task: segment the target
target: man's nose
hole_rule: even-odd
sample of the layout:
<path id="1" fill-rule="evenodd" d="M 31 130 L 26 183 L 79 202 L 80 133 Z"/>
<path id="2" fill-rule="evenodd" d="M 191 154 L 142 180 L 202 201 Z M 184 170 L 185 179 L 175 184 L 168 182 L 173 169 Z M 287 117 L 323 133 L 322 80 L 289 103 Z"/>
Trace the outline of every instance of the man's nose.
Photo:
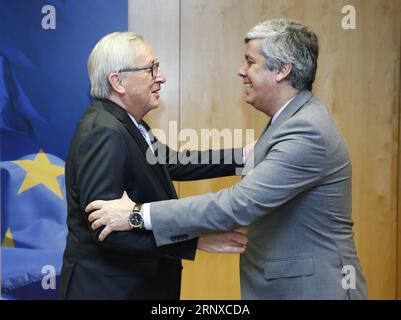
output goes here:
<path id="1" fill-rule="evenodd" d="M 160 83 L 164 83 L 166 82 L 166 78 L 162 70 L 159 68 L 157 73 L 155 81 Z"/>
<path id="2" fill-rule="evenodd" d="M 246 77 L 246 73 L 245 64 L 241 66 L 238 71 L 238 76 L 243 77 L 243 78 Z"/>

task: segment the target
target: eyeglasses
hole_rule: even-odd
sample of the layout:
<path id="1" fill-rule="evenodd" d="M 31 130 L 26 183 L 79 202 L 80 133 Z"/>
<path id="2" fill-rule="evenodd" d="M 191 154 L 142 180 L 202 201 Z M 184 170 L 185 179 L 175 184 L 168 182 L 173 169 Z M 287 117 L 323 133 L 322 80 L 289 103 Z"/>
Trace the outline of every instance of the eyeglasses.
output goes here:
<path id="1" fill-rule="evenodd" d="M 158 74 L 159 62 L 155 62 L 144 66 L 135 67 L 132 67 L 121 69 L 117 72 L 119 73 L 126 72 L 133 72 L 150 69 L 152 77 L 155 78 L 157 75 Z"/>

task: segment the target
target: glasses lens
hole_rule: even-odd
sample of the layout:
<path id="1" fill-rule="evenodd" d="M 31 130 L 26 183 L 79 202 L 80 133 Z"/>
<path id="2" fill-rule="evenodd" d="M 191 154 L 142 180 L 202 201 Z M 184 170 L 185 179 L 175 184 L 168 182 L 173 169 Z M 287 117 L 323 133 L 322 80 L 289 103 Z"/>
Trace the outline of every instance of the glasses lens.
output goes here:
<path id="1" fill-rule="evenodd" d="M 153 64 L 152 67 L 152 77 L 156 78 L 155 77 L 157 76 L 158 72 L 159 63 L 157 62 Z"/>

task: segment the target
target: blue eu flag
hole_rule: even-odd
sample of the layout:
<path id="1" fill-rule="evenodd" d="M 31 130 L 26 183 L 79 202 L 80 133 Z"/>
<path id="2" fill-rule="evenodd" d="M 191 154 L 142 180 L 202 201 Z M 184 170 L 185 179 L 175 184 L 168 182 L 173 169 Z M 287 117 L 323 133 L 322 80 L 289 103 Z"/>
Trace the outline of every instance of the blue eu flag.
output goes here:
<path id="1" fill-rule="evenodd" d="M 44 1 L 2 0 L 0 15 L 0 68 L 1 192 L 1 269 L 2 297 L 9 299 L 49 299 L 57 297 L 58 281 L 67 232 L 66 221 L 66 203 L 64 165 L 69 146 L 76 124 L 89 103 L 89 81 L 86 69 L 87 58 L 95 43 L 105 34 L 116 31 L 126 31 L 128 26 L 128 0 Z"/>

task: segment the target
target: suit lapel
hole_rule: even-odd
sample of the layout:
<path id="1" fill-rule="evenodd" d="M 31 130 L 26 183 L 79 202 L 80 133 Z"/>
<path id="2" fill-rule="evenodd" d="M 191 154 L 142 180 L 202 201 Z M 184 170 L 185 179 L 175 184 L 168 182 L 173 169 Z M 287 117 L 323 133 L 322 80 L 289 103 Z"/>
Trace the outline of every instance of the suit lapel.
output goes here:
<path id="1" fill-rule="evenodd" d="M 252 167 L 252 162 L 247 163 L 244 169 L 244 173 L 246 174 L 262 161 L 265 158 L 267 146 L 271 138 L 274 133 L 281 125 L 283 123 L 295 114 L 306 102 L 310 100 L 312 96 L 311 92 L 307 90 L 303 90 L 295 97 L 275 120 L 273 124 L 267 125 L 257 142 L 254 148 L 254 153 L 249 156 L 255 157 L 253 158 L 254 162 Z"/>
<path id="2" fill-rule="evenodd" d="M 134 139 L 138 145 L 146 161 L 157 178 L 169 196 L 177 198 L 176 192 L 169 176 L 166 176 L 164 168 L 158 163 L 155 157 L 151 151 L 148 155 L 147 151 L 149 147 L 146 141 L 139 130 L 130 118 L 125 110 L 118 105 L 113 102 L 109 100 L 99 101 L 105 109 L 118 119 L 125 127 L 129 133 Z M 153 159 L 150 159 L 153 165 L 148 162 L 147 157 L 153 157 Z M 146 123 L 147 130 L 149 128 Z"/>
<path id="3" fill-rule="evenodd" d="M 277 118 L 266 133 L 265 137 L 263 137 L 263 140 L 270 140 L 271 137 L 274 132 L 280 125 L 291 117 L 308 101 L 309 101 L 312 96 L 311 92 L 306 90 L 303 90 L 293 99 Z"/>

